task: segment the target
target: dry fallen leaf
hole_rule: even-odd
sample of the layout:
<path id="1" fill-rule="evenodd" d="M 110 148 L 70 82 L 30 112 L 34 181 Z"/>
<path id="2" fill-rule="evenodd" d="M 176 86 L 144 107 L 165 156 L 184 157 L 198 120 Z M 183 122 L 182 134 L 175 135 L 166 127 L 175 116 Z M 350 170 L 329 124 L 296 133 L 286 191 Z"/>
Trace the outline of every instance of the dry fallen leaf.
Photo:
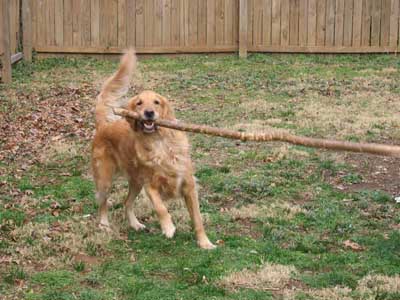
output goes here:
<path id="1" fill-rule="evenodd" d="M 357 243 L 350 240 L 347 240 L 343 242 L 343 246 L 344 244 L 345 248 L 349 248 L 354 251 L 363 251 L 364 249 L 364 247 L 363 247 Z"/>

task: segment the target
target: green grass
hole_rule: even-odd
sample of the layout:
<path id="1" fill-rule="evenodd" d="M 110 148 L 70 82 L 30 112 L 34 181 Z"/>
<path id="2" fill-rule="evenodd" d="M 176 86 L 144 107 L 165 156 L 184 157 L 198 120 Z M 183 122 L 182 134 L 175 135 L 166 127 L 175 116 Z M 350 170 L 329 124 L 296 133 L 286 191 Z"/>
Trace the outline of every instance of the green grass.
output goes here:
<path id="1" fill-rule="evenodd" d="M 93 92 L 116 67 L 116 62 L 91 59 L 53 59 L 35 60 L 33 64 L 17 64 L 13 70 L 14 84 L 2 86 L 0 93 L 0 110 L 13 120 L 25 115 L 37 113 L 42 101 L 70 99 L 71 91 L 60 87 L 73 87 L 86 112 L 75 110 L 76 118 L 86 118 L 81 127 L 71 128 L 60 127 L 42 140 L 32 141 L 32 151 L 5 157 L 4 163 L 0 163 L 0 258 L 10 258 L 0 270 L 0 293 L 7 299 L 17 296 L 22 299 L 281 299 L 288 292 L 293 299 L 323 299 L 317 294 L 334 287 L 349 288 L 347 296 L 353 299 L 398 299 L 398 291 L 377 288 L 364 291 L 360 289 L 361 280 L 369 275 L 384 275 L 389 280 L 400 276 L 400 209 L 393 199 L 392 181 L 399 179 L 389 172 L 379 174 L 380 186 L 373 175 L 382 165 L 388 170 L 397 162 L 363 155 L 343 155 L 299 147 L 285 147 L 280 144 L 246 143 L 191 134 L 192 154 L 200 187 L 201 209 L 207 220 L 207 231 L 211 239 L 219 245 L 215 251 L 202 251 L 196 245 L 193 233 L 188 229 L 179 230 L 172 241 L 163 237 L 153 214 L 140 215 L 150 232 L 137 233 L 127 228 L 122 206 L 117 202 L 109 212 L 116 232 L 105 234 L 97 229 L 97 205 L 94 200 L 94 186 L 90 176 L 90 139 L 79 137 L 79 129 L 89 133 L 94 129 L 91 112 Z M 241 60 L 232 55 L 220 56 L 155 57 L 141 61 L 139 68 L 142 75 L 136 78 L 135 87 L 154 89 L 172 99 L 179 118 L 191 122 L 252 131 L 271 127 L 309 136 L 324 136 L 347 140 L 400 143 L 399 121 L 393 117 L 399 95 L 400 58 L 389 55 L 275 55 L 253 54 L 246 60 Z M 219 283 L 227 275 L 246 269 L 258 271 L 266 262 L 286 266 L 294 266 L 298 272 L 278 290 L 244 288 L 227 288 Z M 119 182 L 114 188 L 112 198 L 121 202 L 126 184 Z M 72 143 L 74 149 L 57 145 L 53 138 L 61 134 L 63 143 Z M 230 210 L 244 211 L 249 207 L 256 211 L 235 218 Z M 347 240 L 362 247 L 357 251 L 345 246 Z M 372 186 L 362 186 L 372 181 Z"/>

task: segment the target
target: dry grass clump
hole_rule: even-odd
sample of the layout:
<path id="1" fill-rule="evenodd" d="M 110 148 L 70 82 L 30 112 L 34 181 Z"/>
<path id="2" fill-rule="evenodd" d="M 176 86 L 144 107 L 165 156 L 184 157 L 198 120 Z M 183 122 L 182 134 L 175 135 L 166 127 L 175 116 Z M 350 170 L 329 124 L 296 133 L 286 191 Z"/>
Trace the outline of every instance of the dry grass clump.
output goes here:
<path id="1" fill-rule="evenodd" d="M 361 294 L 370 296 L 375 295 L 378 291 L 383 291 L 391 293 L 400 292 L 400 274 L 392 277 L 383 275 L 368 275 L 360 280 L 357 289 Z"/>
<path id="2" fill-rule="evenodd" d="M 304 211 L 300 206 L 296 205 L 286 202 L 281 202 L 283 203 L 277 202 L 279 203 L 271 203 L 268 205 L 262 205 L 260 206 L 255 204 L 251 204 L 237 208 L 231 208 L 228 212 L 232 218 L 237 219 L 249 219 L 262 218 L 273 217 L 271 218 L 278 217 L 284 217 L 285 219 L 289 219 L 293 218 L 296 214 Z"/>
<path id="3" fill-rule="evenodd" d="M 294 275 L 298 272 L 294 266 L 288 266 L 276 264 L 266 263 L 257 271 L 253 271 L 246 269 L 236 272 L 232 273 L 225 277 L 220 280 L 220 283 L 223 287 L 234 290 L 240 288 L 246 288 L 258 290 L 279 290 L 284 288 L 290 281 L 293 275 Z"/>

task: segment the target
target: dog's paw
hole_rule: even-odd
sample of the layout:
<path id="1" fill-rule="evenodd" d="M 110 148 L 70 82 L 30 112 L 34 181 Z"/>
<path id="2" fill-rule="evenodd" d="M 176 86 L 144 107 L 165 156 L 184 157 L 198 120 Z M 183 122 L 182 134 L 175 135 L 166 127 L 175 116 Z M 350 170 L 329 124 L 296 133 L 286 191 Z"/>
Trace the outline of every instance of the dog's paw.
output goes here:
<path id="1" fill-rule="evenodd" d="M 147 227 L 143 224 L 139 222 L 132 224 L 130 224 L 130 227 L 134 229 L 136 231 L 144 231 L 146 228 Z"/>
<path id="2" fill-rule="evenodd" d="M 213 244 L 207 239 L 207 240 L 202 241 L 198 241 L 198 244 L 200 248 L 207 250 L 211 250 L 216 248 L 217 247 Z"/>
<path id="3" fill-rule="evenodd" d="M 111 233 L 112 231 L 112 230 L 109 223 L 99 223 L 98 227 L 100 227 L 98 228 L 108 233 Z"/>
<path id="4" fill-rule="evenodd" d="M 162 233 L 168 238 L 172 238 L 174 236 L 176 229 L 176 227 L 172 224 L 174 223 L 169 223 L 171 224 L 163 225 L 162 228 Z"/>

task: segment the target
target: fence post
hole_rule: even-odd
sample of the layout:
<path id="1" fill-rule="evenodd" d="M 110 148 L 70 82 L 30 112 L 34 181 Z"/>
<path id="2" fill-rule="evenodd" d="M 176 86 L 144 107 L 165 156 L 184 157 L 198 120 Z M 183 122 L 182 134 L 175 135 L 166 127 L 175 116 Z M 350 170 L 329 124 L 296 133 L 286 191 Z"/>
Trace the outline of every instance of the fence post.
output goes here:
<path id="1" fill-rule="evenodd" d="M 23 51 L 24 59 L 29 62 L 33 61 L 32 60 L 32 29 L 31 8 L 31 0 L 22 0 L 22 8 L 23 36 Z"/>
<path id="2" fill-rule="evenodd" d="M 2 64 L 2 81 L 5 83 L 10 83 L 12 75 L 11 70 L 11 60 L 10 37 L 10 5 L 9 0 L 0 0 L 1 10 L 2 14 L 0 17 L 0 21 L 2 23 L 0 27 L 3 31 L 2 37 L 3 37 L 1 42 L 3 46 L 3 51 L 4 51 L 3 55 Z"/>
<path id="3" fill-rule="evenodd" d="M 247 33 L 248 27 L 247 29 L 248 19 L 248 0 L 240 0 L 239 17 L 239 57 L 244 58 L 248 57 L 247 56 Z"/>

